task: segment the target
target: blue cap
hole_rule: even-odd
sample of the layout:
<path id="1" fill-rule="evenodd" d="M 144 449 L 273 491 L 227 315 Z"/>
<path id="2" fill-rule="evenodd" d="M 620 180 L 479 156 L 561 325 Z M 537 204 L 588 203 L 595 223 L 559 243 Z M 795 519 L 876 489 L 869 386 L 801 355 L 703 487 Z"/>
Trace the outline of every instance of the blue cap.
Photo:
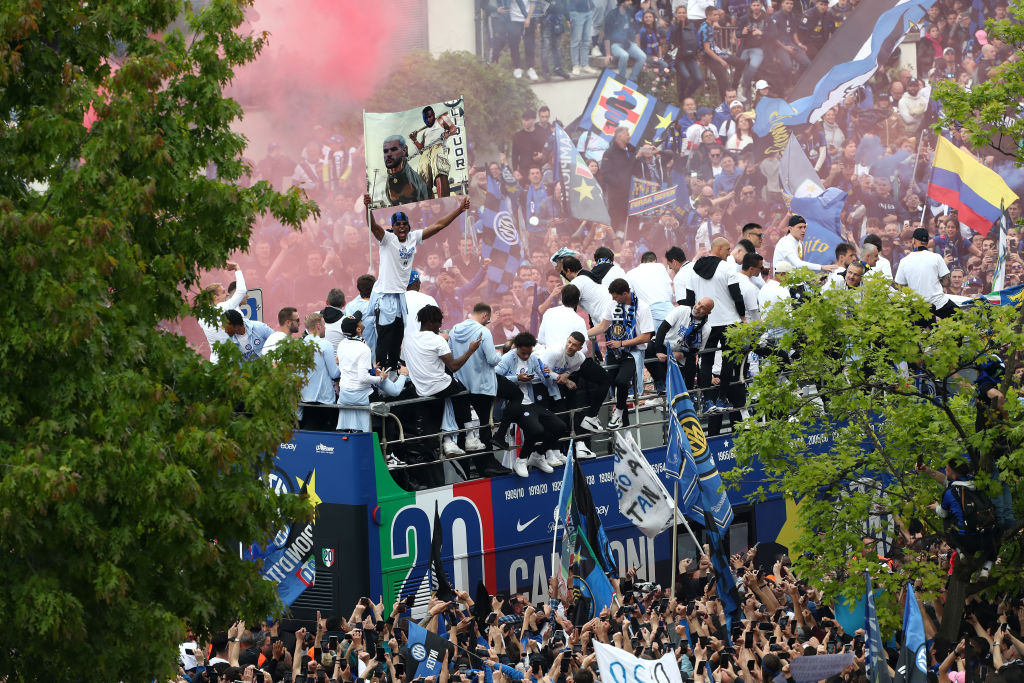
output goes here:
<path id="1" fill-rule="evenodd" d="M 696 114 L 698 118 L 707 115 L 712 115 L 714 114 L 713 110 L 707 107 L 701 107 L 697 109 Z"/>
<path id="2" fill-rule="evenodd" d="M 397 222 L 402 221 L 409 223 L 409 218 L 405 212 L 399 211 L 391 216 L 391 223 L 393 227 Z"/>
<path id="3" fill-rule="evenodd" d="M 418 270 L 411 270 L 410 275 L 409 284 L 416 282 L 420 282 L 421 280 Z"/>

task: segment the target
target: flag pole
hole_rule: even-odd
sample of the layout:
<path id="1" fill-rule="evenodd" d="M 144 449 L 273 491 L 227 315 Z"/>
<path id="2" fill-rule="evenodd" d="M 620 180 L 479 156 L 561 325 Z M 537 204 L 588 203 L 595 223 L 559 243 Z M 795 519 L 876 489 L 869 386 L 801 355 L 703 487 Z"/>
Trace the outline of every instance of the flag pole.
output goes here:
<path id="1" fill-rule="evenodd" d="M 676 594 L 676 580 L 678 572 L 678 546 L 677 519 L 675 516 L 678 512 L 678 502 L 679 482 L 677 478 L 674 483 L 674 490 L 673 497 L 674 501 L 673 518 L 672 554 L 672 568 L 670 588 L 670 594 L 673 598 Z"/>

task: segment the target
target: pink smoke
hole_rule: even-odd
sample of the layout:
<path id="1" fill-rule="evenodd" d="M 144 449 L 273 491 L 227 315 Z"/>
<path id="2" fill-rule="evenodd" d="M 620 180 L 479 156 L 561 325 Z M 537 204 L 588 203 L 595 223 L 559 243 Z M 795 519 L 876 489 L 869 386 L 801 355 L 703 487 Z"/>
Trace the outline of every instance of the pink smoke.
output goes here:
<path id="1" fill-rule="evenodd" d="M 363 3 L 334 0 L 257 0 L 248 25 L 244 25 L 241 30 L 266 31 L 270 33 L 268 43 L 257 60 L 239 71 L 231 93 L 245 106 L 247 116 L 261 112 L 270 116 L 269 126 L 277 137 L 289 129 L 324 123 L 347 112 L 359 110 L 359 103 L 371 94 L 376 84 L 388 74 L 393 50 L 390 41 L 400 24 L 387 3 Z"/>

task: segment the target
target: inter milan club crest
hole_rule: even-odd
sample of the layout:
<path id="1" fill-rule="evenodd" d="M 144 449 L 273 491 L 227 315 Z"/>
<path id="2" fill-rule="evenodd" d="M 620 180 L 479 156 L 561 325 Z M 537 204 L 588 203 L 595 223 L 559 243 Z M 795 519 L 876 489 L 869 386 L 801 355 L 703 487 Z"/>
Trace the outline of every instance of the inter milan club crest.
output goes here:
<path id="1" fill-rule="evenodd" d="M 621 324 L 614 324 L 611 329 L 611 335 L 617 339 L 621 339 L 625 332 L 625 327 Z"/>
<path id="2" fill-rule="evenodd" d="M 328 568 L 332 567 L 335 561 L 335 550 L 332 548 L 322 548 L 322 560 L 325 567 Z"/>

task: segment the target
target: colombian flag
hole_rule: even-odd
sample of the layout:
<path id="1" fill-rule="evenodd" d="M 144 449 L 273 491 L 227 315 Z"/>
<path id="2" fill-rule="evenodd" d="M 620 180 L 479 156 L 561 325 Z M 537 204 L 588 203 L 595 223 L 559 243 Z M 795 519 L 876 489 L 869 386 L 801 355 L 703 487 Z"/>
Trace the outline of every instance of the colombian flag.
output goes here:
<path id="1" fill-rule="evenodd" d="M 987 234 L 992 225 L 1001 217 L 1002 208 L 1014 202 L 1018 197 L 998 174 L 944 138 L 939 137 L 933 164 L 932 176 L 927 196 L 958 211 L 959 221 L 979 233 Z"/>

